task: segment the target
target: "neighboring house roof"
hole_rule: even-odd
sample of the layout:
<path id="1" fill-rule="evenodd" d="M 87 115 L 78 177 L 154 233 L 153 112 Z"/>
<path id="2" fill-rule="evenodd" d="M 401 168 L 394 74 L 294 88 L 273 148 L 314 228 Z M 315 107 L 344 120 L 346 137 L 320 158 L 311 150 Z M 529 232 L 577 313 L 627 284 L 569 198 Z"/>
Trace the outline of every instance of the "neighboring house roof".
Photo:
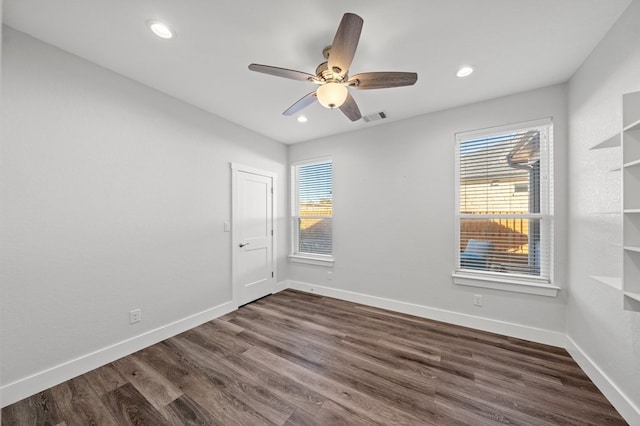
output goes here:
<path id="1" fill-rule="evenodd" d="M 495 182 L 526 182 L 529 178 L 529 166 L 539 159 L 540 153 L 540 136 L 538 131 L 529 131 L 523 134 L 505 135 L 501 138 L 488 138 L 465 141 L 461 147 L 460 158 L 461 184 L 465 185 L 474 184 L 489 184 Z"/>

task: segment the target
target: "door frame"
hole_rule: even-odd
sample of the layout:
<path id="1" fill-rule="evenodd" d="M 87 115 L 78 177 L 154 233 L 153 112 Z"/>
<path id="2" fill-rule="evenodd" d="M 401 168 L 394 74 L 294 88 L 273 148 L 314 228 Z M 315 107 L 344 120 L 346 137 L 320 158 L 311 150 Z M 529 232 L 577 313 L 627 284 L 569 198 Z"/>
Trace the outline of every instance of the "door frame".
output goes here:
<path id="1" fill-rule="evenodd" d="M 276 216 L 277 208 L 277 177 L 276 173 L 237 163 L 231 162 L 231 208 L 232 212 L 231 235 L 232 281 L 231 279 L 232 293 L 232 300 L 233 306 L 237 309 L 239 305 L 238 276 L 238 255 L 236 249 L 240 243 L 236 230 L 236 226 L 239 222 L 239 213 L 238 206 L 239 202 L 238 191 L 238 176 L 240 172 L 266 177 L 271 179 L 272 184 L 271 205 L 271 226 L 273 230 L 273 235 L 271 236 L 272 252 L 271 260 L 274 277 L 274 286 L 271 291 L 275 290 L 275 285 L 277 278 L 277 246 L 276 242 L 278 233 Z"/>

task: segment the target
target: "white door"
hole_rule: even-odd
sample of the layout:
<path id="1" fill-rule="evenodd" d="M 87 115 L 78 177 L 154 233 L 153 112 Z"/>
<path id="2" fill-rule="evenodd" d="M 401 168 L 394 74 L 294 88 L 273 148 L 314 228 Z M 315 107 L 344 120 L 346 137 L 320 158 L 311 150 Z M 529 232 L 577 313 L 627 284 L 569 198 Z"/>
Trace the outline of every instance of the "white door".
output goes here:
<path id="1" fill-rule="evenodd" d="M 239 306 L 273 293 L 275 281 L 274 253 L 273 198 L 274 176 L 270 173 L 232 164 L 234 202 L 232 203 L 233 215 L 233 276 L 234 298 Z"/>

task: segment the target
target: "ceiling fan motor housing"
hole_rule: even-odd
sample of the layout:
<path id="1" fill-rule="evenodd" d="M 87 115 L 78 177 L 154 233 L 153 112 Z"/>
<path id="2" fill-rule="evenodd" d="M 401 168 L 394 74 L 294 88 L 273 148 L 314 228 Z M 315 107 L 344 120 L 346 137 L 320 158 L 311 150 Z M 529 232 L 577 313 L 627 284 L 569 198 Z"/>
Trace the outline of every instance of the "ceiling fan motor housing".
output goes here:
<path id="1" fill-rule="evenodd" d="M 348 74 L 341 75 L 328 68 L 328 62 L 323 62 L 317 66 L 316 70 L 316 74 L 322 82 L 333 82 L 342 83 L 348 80 Z"/>

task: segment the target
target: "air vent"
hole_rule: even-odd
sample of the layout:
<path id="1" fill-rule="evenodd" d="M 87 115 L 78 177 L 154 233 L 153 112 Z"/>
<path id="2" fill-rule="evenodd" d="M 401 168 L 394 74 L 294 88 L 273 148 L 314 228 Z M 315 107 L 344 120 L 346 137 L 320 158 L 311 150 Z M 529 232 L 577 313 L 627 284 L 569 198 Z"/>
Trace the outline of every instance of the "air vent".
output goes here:
<path id="1" fill-rule="evenodd" d="M 370 122 L 379 120 L 387 118 L 387 114 L 383 111 L 371 114 L 362 117 L 365 122 Z"/>

